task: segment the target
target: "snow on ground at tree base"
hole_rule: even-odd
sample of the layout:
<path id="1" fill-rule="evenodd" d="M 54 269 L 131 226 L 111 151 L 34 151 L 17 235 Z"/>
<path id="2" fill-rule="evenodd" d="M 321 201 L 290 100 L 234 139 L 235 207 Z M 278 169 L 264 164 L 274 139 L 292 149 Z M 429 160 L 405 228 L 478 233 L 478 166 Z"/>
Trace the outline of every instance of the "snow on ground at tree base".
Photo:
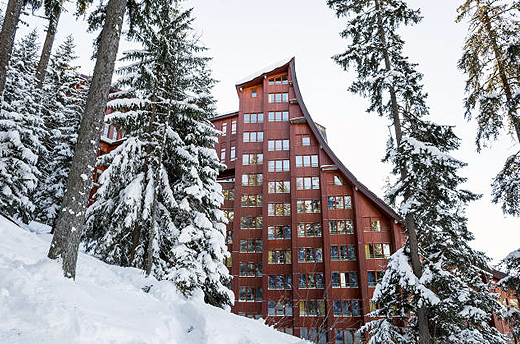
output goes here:
<path id="1" fill-rule="evenodd" d="M 143 272 L 137 269 L 111 266 L 83 253 L 79 254 L 76 282 L 62 277 L 61 264 L 46 258 L 51 236 L 43 233 L 42 228 L 22 229 L 0 216 L 0 344 L 65 344 L 82 343 L 139 344 L 143 343 L 194 344 L 254 344 L 258 343 L 279 344 L 308 343 L 298 338 L 281 333 L 263 324 L 261 320 L 248 319 L 205 304 L 199 297 L 188 301 L 176 292 L 171 282 L 145 278 Z M 153 285 L 148 294 L 141 288 Z"/>

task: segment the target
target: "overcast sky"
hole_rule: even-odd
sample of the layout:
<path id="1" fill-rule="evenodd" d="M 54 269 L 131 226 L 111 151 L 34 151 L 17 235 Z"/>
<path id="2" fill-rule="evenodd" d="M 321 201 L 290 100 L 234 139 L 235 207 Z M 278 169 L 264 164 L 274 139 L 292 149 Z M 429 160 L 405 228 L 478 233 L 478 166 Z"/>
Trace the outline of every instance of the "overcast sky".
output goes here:
<path id="1" fill-rule="evenodd" d="M 203 43 L 209 50 L 208 55 L 212 57 L 213 76 L 220 81 L 214 90 L 218 111 L 222 113 L 238 110 L 238 99 L 234 85 L 236 81 L 264 67 L 287 57 L 296 56 L 296 72 L 304 101 L 313 119 L 326 127 L 330 146 L 356 177 L 382 198 L 385 180 L 389 173 L 389 166 L 381 163 L 389 130 L 387 120 L 365 112 L 367 100 L 348 92 L 347 88 L 355 78 L 355 74 L 344 72 L 330 57 L 345 50 L 346 42 L 338 36 L 346 22 L 344 18 L 338 19 L 326 5 L 326 0 L 188 0 L 187 4 L 194 7 L 195 27 Z M 500 207 L 490 202 L 490 183 L 509 155 L 519 148 L 507 133 L 480 154 L 476 153 L 474 142 L 476 130 L 475 123 L 465 121 L 462 101 L 464 94 L 464 76 L 456 67 L 463 43 L 466 25 L 454 23 L 457 1 L 449 0 L 424 1 L 409 0 L 411 7 L 421 7 L 424 20 L 417 26 L 403 29 L 402 34 L 406 42 L 405 50 L 412 61 L 419 64 L 418 70 L 424 74 L 424 82 L 433 121 L 456 126 L 456 132 L 462 140 L 461 149 L 452 155 L 470 164 L 462 172 L 469 180 L 463 187 L 483 195 L 482 199 L 468 206 L 469 229 L 477 236 L 472 245 L 497 261 L 520 246 L 520 219 L 502 215 Z M 74 34 L 78 47 L 79 63 L 84 74 L 92 74 L 93 63 L 90 59 L 93 35 L 84 34 L 85 22 L 74 20 L 68 12 L 60 22 L 57 39 L 60 43 L 67 34 Z M 42 29 L 43 21 L 25 17 L 29 23 Z M 130 44 L 123 42 L 120 49 L 128 48 Z"/>

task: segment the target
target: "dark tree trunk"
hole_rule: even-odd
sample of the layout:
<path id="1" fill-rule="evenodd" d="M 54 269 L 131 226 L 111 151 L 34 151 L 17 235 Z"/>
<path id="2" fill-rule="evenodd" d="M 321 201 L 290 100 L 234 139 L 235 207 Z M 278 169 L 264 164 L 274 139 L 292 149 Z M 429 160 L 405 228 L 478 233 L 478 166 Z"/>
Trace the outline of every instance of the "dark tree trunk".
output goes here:
<path id="1" fill-rule="evenodd" d="M 57 27 L 61 13 L 61 2 L 58 2 L 53 9 L 49 19 L 49 23 L 44 44 L 42 50 L 41 56 L 37 68 L 36 73 L 36 77 L 37 81 L 36 86 L 40 90 L 43 86 L 44 80 L 52 49 L 55 38 Z"/>
<path id="2" fill-rule="evenodd" d="M 20 16 L 21 10 L 23 6 L 23 0 L 9 0 L 6 10 L 4 20 L 0 34 L 0 102 L 2 99 L 6 81 L 7 68 L 13 48 L 16 31 Z"/>
<path id="3" fill-rule="evenodd" d="M 419 279 L 422 275 L 422 267 L 419 256 L 418 249 L 418 244 L 415 221 L 412 214 L 408 213 L 405 217 L 405 224 L 409 238 L 410 252 L 410 257 L 414 274 Z M 402 135 L 401 124 L 397 101 L 396 93 L 394 88 L 390 86 L 390 94 L 394 126 L 396 137 L 397 149 L 400 153 L 402 149 L 401 143 Z M 427 314 L 427 308 L 424 305 L 417 310 L 417 315 L 419 335 L 419 344 L 429 344 L 431 341 L 429 330 Z M 385 67 L 387 71 L 391 71 L 391 65 L 386 42 L 380 11 L 380 5 L 379 0 L 375 0 L 375 8 L 377 13 L 378 31 L 383 47 L 382 47 L 384 58 Z M 400 172 L 402 181 L 406 178 L 408 174 L 406 167 L 402 167 Z M 404 203 L 411 196 L 404 194 Z"/>
<path id="4" fill-rule="evenodd" d="M 84 113 L 80 127 L 75 151 L 67 184 L 67 189 L 62 202 L 62 207 L 57 218 L 55 231 L 48 255 L 51 260 L 62 256 L 64 277 L 75 278 L 75 274 L 78 250 L 82 234 L 85 217 L 85 212 L 92 183 L 92 178 L 106 106 L 118 48 L 126 5 L 126 0 L 109 0 L 107 7 L 106 19 L 101 33 L 96 62 L 91 85 L 85 107 Z"/>

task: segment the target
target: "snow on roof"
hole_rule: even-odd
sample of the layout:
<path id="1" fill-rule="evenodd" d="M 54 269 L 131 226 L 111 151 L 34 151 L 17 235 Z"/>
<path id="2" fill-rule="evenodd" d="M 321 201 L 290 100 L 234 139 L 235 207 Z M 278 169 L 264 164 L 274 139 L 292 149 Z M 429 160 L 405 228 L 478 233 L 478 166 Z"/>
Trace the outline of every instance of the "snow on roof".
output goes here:
<path id="1" fill-rule="evenodd" d="M 290 62 L 294 57 L 288 57 L 278 62 L 268 66 L 250 75 L 243 79 L 236 82 L 236 85 L 240 85 L 258 77 L 275 69 L 283 66 Z"/>

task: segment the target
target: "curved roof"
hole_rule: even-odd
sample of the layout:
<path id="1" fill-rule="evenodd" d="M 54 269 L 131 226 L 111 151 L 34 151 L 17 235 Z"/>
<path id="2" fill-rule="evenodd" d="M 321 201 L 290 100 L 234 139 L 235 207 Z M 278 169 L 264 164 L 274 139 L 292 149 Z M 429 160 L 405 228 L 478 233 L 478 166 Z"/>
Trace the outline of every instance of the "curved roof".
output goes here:
<path id="1" fill-rule="evenodd" d="M 310 115 L 305 105 L 299 88 L 295 71 L 295 58 L 293 58 L 283 60 L 275 64 L 265 68 L 238 82 L 236 85 L 237 90 L 242 87 L 254 86 L 263 80 L 268 74 L 272 74 L 277 72 L 281 72 L 287 68 L 291 69 L 291 80 L 297 101 L 308 124 L 321 146 L 338 168 L 353 185 L 380 208 L 396 221 L 403 222 L 402 218 L 387 204 L 371 191 L 352 174 L 335 154 L 329 146 L 327 142 L 322 135 L 319 128 Z"/>

